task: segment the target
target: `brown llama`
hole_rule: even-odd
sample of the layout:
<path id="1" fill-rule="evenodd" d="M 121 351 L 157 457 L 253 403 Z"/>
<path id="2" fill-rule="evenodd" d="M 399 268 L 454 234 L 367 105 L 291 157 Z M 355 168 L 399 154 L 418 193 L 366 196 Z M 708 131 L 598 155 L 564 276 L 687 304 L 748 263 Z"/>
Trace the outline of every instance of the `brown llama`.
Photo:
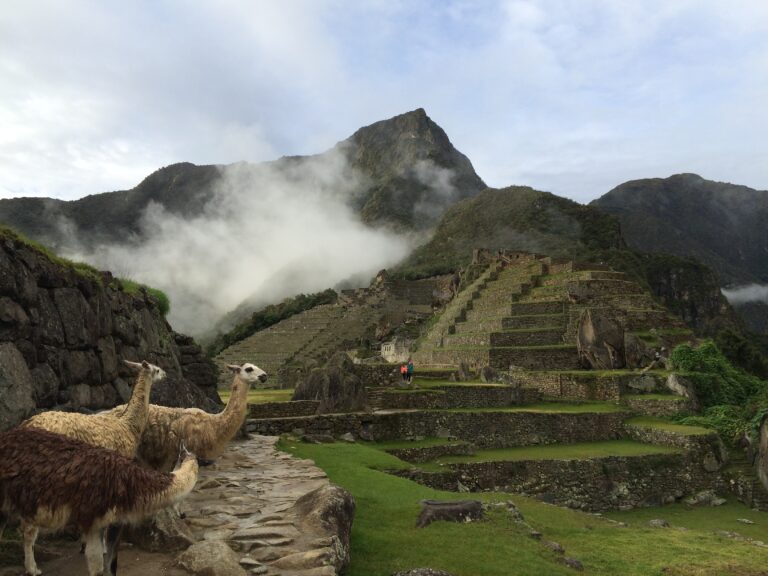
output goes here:
<path id="1" fill-rule="evenodd" d="M 90 576 L 115 574 L 117 563 L 116 549 L 107 550 L 107 566 L 105 571 L 103 530 L 117 523 L 133 523 L 175 504 L 191 492 L 197 479 L 198 467 L 196 458 L 189 453 L 173 474 L 150 470 L 111 450 L 94 446 L 57 434 L 32 428 L 18 427 L 0 435 L 0 511 L 20 519 L 24 542 L 25 568 L 28 575 L 37 576 L 41 574 L 34 559 L 34 545 L 40 529 L 57 530 L 69 525 L 75 526 L 85 536 L 87 565 Z M 110 544 L 116 540 L 110 535 Z"/>
<path id="2" fill-rule="evenodd" d="M 22 426 L 45 430 L 63 435 L 89 444 L 114 450 L 126 457 L 135 457 L 140 440 L 146 426 L 150 392 L 152 384 L 165 378 L 165 371 L 145 361 L 140 364 L 134 362 L 124 361 L 126 365 L 139 372 L 130 400 L 119 417 L 107 412 L 91 415 L 70 412 L 50 411 L 36 415 L 22 423 Z"/>
<path id="3" fill-rule="evenodd" d="M 137 455 L 140 460 L 154 469 L 166 471 L 172 468 L 182 442 L 200 458 L 211 459 L 218 457 L 241 427 L 247 413 L 247 397 L 251 384 L 267 382 L 267 374 L 255 365 L 247 363 L 241 366 L 233 365 L 228 366 L 234 375 L 230 400 L 224 410 L 217 414 L 211 414 L 196 408 L 171 408 L 149 404 L 149 413 L 147 425 L 141 440 Z M 119 406 L 105 414 L 120 415 L 125 410 L 125 406 Z"/>

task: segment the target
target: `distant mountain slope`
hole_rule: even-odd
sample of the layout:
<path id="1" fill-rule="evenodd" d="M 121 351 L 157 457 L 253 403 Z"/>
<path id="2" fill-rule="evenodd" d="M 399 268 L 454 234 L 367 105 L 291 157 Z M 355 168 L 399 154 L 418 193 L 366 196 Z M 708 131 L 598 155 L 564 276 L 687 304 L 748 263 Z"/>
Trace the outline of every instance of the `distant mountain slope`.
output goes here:
<path id="1" fill-rule="evenodd" d="M 620 185 L 590 204 L 595 207 L 617 216 L 621 223 L 623 235 L 630 247 L 647 252 L 660 252 L 695 258 L 716 270 L 725 284 L 740 284 L 754 282 L 768 282 L 768 191 L 755 190 L 748 187 L 706 180 L 695 174 L 679 174 L 663 179 L 659 178 L 630 181 Z"/>
<path id="2" fill-rule="evenodd" d="M 456 201 L 470 196 L 486 187 L 466 157 L 454 148 L 445 132 L 429 118 L 423 108 L 362 128 L 327 152 L 318 155 L 286 157 L 276 161 L 253 166 L 255 170 L 261 166 L 288 173 L 301 172 L 302 166 L 320 162 L 331 156 L 345 159 L 356 183 L 346 200 L 368 224 L 387 224 L 399 229 L 424 230 L 433 225 L 447 207 Z M 171 213 L 187 217 L 198 215 L 213 198 L 223 167 L 179 163 L 157 170 L 133 189 L 92 195 L 73 201 L 64 201 L 45 198 L 17 198 L 0 200 L 0 222 L 57 249 L 70 244 L 73 236 L 82 245 L 90 247 L 98 243 L 125 242 L 141 233 L 140 221 L 145 208 L 152 202 L 159 204 Z"/>
<path id="3" fill-rule="evenodd" d="M 528 187 L 513 186 L 502 189 L 486 189 L 473 198 L 457 203 L 446 212 L 430 241 L 414 251 L 401 267 L 406 272 L 417 275 L 453 270 L 466 263 L 471 257 L 473 248 L 522 250 L 561 257 L 584 258 L 593 256 L 596 250 L 620 249 L 625 246 L 616 219 L 597 210 L 547 192 L 538 191 Z"/>
<path id="4" fill-rule="evenodd" d="M 627 273 L 647 287 L 661 303 L 679 315 L 699 333 L 711 335 L 724 328 L 740 329 L 739 322 L 720 290 L 717 277 L 710 269 L 696 261 L 667 255 L 641 254 L 627 247 L 621 234 L 619 222 L 615 217 L 590 206 L 581 205 L 573 201 L 526 187 L 511 187 L 502 189 L 488 189 L 451 207 L 445 214 L 430 241 L 416 249 L 400 266 L 399 273 L 412 278 L 454 270 L 470 262 L 473 248 L 523 250 L 559 257 L 605 263 L 616 269 Z"/>

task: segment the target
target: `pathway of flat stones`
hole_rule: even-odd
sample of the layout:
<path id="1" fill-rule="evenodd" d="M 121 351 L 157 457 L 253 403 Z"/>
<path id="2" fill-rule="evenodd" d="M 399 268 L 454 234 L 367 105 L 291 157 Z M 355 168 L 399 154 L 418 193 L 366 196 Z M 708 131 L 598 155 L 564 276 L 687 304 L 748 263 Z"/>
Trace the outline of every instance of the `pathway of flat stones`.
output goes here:
<path id="1" fill-rule="evenodd" d="M 186 522 L 197 540 L 223 540 L 235 551 L 243 568 L 248 575 L 285 576 L 336 576 L 336 570 L 328 564 L 331 540 L 327 535 L 302 531 L 298 527 L 299 521 L 292 509 L 295 502 L 302 496 L 329 483 L 327 475 L 310 460 L 301 460 L 276 450 L 277 437 L 253 436 L 249 440 L 232 443 L 214 465 L 202 468 L 195 490 L 181 505 L 181 510 L 187 514 Z M 169 576 L 187 573 L 175 566 L 177 554 L 151 554 L 128 548 L 120 552 L 121 574 L 165 574 Z M 54 548 L 56 558 L 46 562 L 43 553 L 39 558 L 43 574 L 65 576 L 85 574 L 85 558 L 78 553 L 79 543 L 57 538 L 40 544 Z M 14 575 L 24 572 L 21 566 L 0 568 L 0 575 Z"/>
<path id="2" fill-rule="evenodd" d="M 223 540 L 241 556 L 241 565 L 252 574 L 295 576 L 333 576 L 336 572 L 332 566 L 322 566 L 329 539 L 318 534 L 303 533 L 296 527 L 298 520 L 291 509 L 299 497 L 328 483 L 327 475 L 310 460 L 302 460 L 276 450 L 277 437 L 253 436 L 250 440 L 232 444 L 213 466 L 202 468 L 195 490 L 180 508 L 187 514 L 186 523 L 192 530 L 197 540 Z"/>

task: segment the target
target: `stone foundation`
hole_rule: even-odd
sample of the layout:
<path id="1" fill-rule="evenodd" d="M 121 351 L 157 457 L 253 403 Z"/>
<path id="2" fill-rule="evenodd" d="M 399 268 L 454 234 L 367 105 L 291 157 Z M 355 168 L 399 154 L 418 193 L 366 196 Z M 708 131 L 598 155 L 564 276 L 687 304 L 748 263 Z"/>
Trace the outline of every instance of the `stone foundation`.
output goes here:
<path id="1" fill-rule="evenodd" d="M 297 430 L 307 434 L 326 434 L 338 437 L 348 432 L 366 440 L 375 441 L 390 441 L 410 437 L 450 437 L 473 443 L 480 448 L 524 446 L 544 444 L 586 442 L 621 438 L 624 434 L 623 420 L 629 416 L 627 412 L 605 413 L 544 413 L 522 412 L 444 412 L 415 411 L 411 412 L 334 414 L 292 418 L 247 420 L 246 431 L 266 435 L 279 435 Z"/>
<path id="2" fill-rule="evenodd" d="M 452 464 L 448 472 L 428 473 L 421 471 L 398 471 L 397 474 L 436 489 L 456 491 L 459 483 L 471 491 L 500 491 L 530 495 L 551 503 L 591 511 L 626 509 L 670 503 L 705 489 L 723 490 L 723 482 L 719 471 L 707 471 L 696 455 L 680 454 L 649 455 L 630 457 L 612 457 L 578 460 L 534 460 L 487 462 Z"/>
<path id="3" fill-rule="evenodd" d="M 524 403 L 524 393 L 520 388 L 503 386 L 466 385 L 468 386 L 448 386 L 424 390 L 418 390 L 388 391 L 383 394 L 380 406 L 385 409 L 451 409 L 468 407 L 479 408 L 487 408 L 506 407 Z"/>
<path id="4" fill-rule="evenodd" d="M 321 402 L 313 400 L 303 400 L 301 401 L 277 402 L 272 402 L 257 404 L 249 404 L 248 409 L 250 418 L 282 418 L 308 416 L 315 415 Z"/>

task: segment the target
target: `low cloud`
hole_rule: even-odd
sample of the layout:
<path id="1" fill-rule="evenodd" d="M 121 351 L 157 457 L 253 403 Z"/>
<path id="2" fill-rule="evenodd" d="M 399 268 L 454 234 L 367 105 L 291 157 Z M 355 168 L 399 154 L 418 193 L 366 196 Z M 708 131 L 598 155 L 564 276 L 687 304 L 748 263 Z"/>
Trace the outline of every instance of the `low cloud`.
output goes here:
<path id="1" fill-rule="evenodd" d="M 364 225 L 347 204 L 347 198 L 366 183 L 349 166 L 341 153 L 330 153 L 300 161 L 286 160 L 263 165 L 237 164 L 222 168 L 213 198 L 200 216 L 189 218 L 169 213 L 161 204 L 148 204 L 142 218 L 140 239 L 131 244 L 102 244 L 87 250 L 71 250 L 66 256 L 86 261 L 124 277 L 162 289 L 171 297 L 172 306 L 169 319 L 176 329 L 196 335 L 208 333 L 221 317 L 246 300 L 254 302 L 273 302 L 287 296 L 325 289 L 353 277 L 369 279 L 375 272 L 402 259 L 411 248 L 409 240 L 383 229 L 374 230 Z"/>
<path id="2" fill-rule="evenodd" d="M 768 303 L 768 285 L 758 284 L 751 284 L 743 286 L 721 290 L 730 303 L 736 305 L 751 302 L 763 302 Z"/>

